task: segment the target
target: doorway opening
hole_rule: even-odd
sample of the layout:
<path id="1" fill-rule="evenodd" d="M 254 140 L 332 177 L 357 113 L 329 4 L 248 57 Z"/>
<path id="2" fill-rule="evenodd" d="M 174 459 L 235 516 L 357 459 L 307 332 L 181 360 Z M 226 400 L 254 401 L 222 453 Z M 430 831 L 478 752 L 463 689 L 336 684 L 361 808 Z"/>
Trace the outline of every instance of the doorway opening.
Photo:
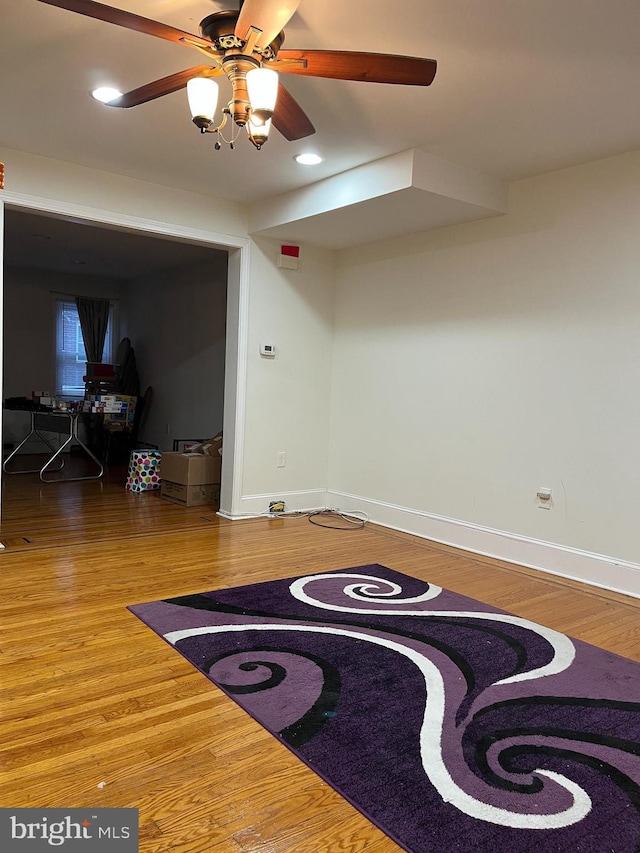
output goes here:
<path id="1" fill-rule="evenodd" d="M 126 228 L 102 221 L 81 219 L 19 205 L 4 204 L 4 245 L 3 400 L 9 397 L 30 397 L 34 390 L 51 390 L 54 385 L 55 300 L 80 294 L 108 297 L 116 305 L 114 339 L 129 338 L 135 351 L 142 389 L 153 387 L 153 404 L 140 439 L 163 450 L 172 450 L 176 442 L 192 438 L 207 438 L 221 431 L 231 437 L 223 483 L 229 505 L 233 491 L 233 453 L 236 430 L 236 412 L 226 410 L 225 398 L 236 399 L 238 327 L 239 261 L 243 240 L 232 247 L 198 233 L 195 237 L 173 234 L 170 224 L 161 232 L 145 230 L 145 221 Z M 16 424 L 5 414 L 3 441 L 5 447 L 16 441 Z"/>

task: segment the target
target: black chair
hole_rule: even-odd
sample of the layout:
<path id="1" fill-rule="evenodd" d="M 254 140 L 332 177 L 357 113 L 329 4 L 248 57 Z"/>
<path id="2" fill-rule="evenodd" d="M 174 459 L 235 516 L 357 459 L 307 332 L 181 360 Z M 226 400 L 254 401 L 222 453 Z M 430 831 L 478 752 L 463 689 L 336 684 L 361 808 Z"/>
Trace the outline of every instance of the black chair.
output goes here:
<path id="1" fill-rule="evenodd" d="M 131 451 L 135 449 L 146 448 L 156 448 L 156 446 L 145 443 L 140 444 L 140 437 L 144 426 L 147 421 L 153 398 L 153 387 L 148 386 L 143 396 L 138 398 L 131 429 L 127 430 L 117 429 L 109 429 L 107 424 L 103 425 L 106 439 L 105 443 L 104 460 L 105 464 L 122 464 L 128 461 Z"/>
<path id="2" fill-rule="evenodd" d="M 151 386 L 147 386 L 143 396 L 138 398 L 131 435 L 132 444 L 131 449 L 150 446 L 147 444 L 140 445 L 140 437 L 146 424 L 153 399 L 153 390 Z"/>

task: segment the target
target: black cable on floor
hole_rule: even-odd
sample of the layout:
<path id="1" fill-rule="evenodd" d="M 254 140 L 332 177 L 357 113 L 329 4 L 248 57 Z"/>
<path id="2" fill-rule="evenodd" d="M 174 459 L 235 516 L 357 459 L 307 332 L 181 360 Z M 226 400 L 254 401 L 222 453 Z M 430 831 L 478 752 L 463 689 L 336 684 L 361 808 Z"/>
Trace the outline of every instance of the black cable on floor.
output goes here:
<path id="1" fill-rule="evenodd" d="M 360 518 L 336 511 L 330 510 L 321 510 L 307 514 L 309 522 L 317 526 L 338 530 L 355 530 L 362 529 L 366 523 L 365 519 Z M 352 526 L 346 526 L 326 524 L 316 520 L 318 518 L 328 518 L 339 519 Z"/>

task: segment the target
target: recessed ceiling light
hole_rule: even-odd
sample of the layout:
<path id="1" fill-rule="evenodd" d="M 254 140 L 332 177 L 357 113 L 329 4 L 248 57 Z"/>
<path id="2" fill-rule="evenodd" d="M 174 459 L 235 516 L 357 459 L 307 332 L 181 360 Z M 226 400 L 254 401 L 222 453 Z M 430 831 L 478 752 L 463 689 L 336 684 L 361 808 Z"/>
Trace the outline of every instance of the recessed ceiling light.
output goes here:
<path id="1" fill-rule="evenodd" d="M 99 87 L 92 91 L 92 96 L 97 100 L 103 103 L 107 103 L 122 96 L 122 92 L 112 87 Z"/>
<path id="2" fill-rule="evenodd" d="M 297 163 L 304 165 L 316 165 L 322 162 L 322 157 L 314 153 L 302 153 L 295 156 L 294 159 Z"/>

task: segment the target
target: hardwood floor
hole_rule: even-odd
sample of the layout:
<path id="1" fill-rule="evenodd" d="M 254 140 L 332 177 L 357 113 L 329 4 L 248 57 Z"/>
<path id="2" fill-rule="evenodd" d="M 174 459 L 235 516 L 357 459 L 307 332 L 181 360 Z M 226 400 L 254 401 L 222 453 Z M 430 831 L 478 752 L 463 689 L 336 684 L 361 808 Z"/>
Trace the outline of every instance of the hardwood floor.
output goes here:
<path id="1" fill-rule="evenodd" d="M 1 539 L 8 547 L 0 555 L 0 639 L 1 727 L 0 803 L 5 806 L 126 806 L 139 808 L 142 853 L 360 853 L 396 853 L 400 849 L 126 609 L 126 605 L 171 596 L 311 572 L 377 562 L 473 597 L 640 661 L 640 602 L 369 525 L 358 531 L 343 532 L 312 526 L 305 518 L 227 521 L 215 515 L 215 507 L 182 508 L 161 500 L 157 491 L 134 496 L 124 491 L 122 469 L 103 480 L 42 485 L 35 475 L 4 476 Z"/>
<path id="2" fill-rule="evenodd" d="M 32 550 L 44 547 L 67 547 L 71 544 L 102 542 L 132 535 L 152 535 L 170 530 L 187 530 L 216 522 L 215 507 L 201 506 L 185 508 L 160 498 L 158 493 L 131 493 L 124 490 L 127 470 L 126 465 L 108 468 L 101 480 L 85 480 L 43 484 L 36 474 L 4 474 L 2 486 L 2 519 L 0 525 L 0 539 L 8 550 Z M 83 476 L 95 472 L 95 467 L 85 463 L 85 459 L 70 457 L 61 476 Z M 43 463 L 36 456 L 24 456 L 23 468 L 34 468 Z"/>

